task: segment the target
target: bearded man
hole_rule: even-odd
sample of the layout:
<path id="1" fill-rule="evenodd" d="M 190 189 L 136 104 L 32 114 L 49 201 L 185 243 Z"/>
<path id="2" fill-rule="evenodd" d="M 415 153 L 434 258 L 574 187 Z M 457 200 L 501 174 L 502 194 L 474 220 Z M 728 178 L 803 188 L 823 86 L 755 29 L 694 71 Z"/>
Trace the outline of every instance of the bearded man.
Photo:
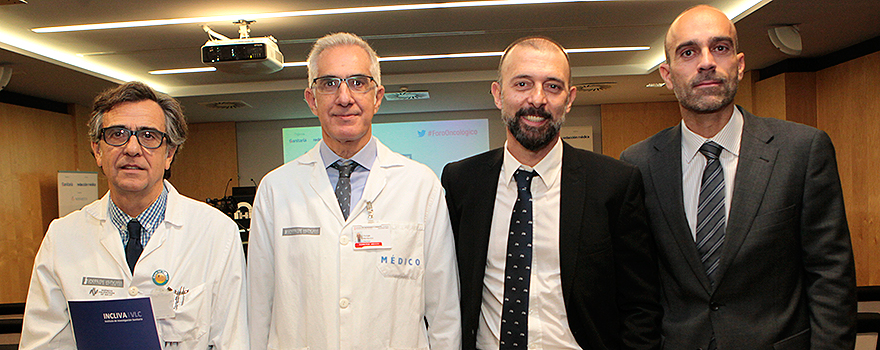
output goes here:
<path id="1" fill-rule="evenodd" d="M 660 317 L 658 269 L 644 206 L 641 176 L 637 168 L 608 157 L 575 148 L 560 140 L 559 130 L 576 96 L 576 88 L 572 86 L 569 59 L 562 46 L 548 38 L 528 37 L 516 41 L 508 47 L 500 62 L 498 79 L 490 88 L 507 129 L 507 139 L 504 147 L 449 164 L 444 169 L 441 181 L 444 187 L 455 240 L 460 278 L 463 349 L 520 349 L 533 348 L 556 349 L 654 349 L 660 346 Z"/>

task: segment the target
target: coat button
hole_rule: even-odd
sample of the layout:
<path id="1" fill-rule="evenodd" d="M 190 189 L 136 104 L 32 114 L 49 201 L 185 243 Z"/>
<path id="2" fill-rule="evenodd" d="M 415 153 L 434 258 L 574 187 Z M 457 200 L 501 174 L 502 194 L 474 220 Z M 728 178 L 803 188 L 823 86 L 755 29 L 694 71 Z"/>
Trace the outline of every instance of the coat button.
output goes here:
<path id="1" fill-rule="evenodd" d="M 339 302 L 339 306 L 343 309 L 347 308 L 350 304 L 350 301 L 346 298 L 342 298 Z"/>
<path id="2" fill-rule="evenodd" d="M 134 296 L 138 295 L 139 290 L 138 289 L 136 286 L 133 286 L 129 288 L 129 292 L 128 290 L 130 296 Z"/>
<path id="3" fill-rule="evenodd" d="M 342 245 L 346 245 L 349 243 L 350 239 L 348 235 L 344 235 L 340 237 L 340 244 Z"/>
<path id="4" fill-rule="evenodd" d="M 714 302 L 710 303 L 710 309 L 713 311 L 718 311 L 722 305 L 718 303 Z"/>

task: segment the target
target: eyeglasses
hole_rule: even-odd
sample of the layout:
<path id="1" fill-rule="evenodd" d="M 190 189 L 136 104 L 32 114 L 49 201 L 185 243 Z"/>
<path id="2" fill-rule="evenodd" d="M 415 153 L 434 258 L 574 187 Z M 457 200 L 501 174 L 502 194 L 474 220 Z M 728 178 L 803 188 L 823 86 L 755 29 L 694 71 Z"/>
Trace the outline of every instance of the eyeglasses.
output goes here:
<path id="1" fill-rule="evenodd" d="M 148 149 L 160 148 L 168 134 L 152 129 L 144 129 L 136 131 L 130 130 L 126 128 L 116 126 L 118 127 L 108 127 L 100 129 L 101 138 L 109 145 L 114 146 L 122 146 L 127 144 L 133 134 L 137 136 L 137 139 L 140 145 Z"/>
<path id="2" fill-rule="evenodd" d="M 349 90 L 355 93 L 364 93 L 373 88 L 371 82 L 375 82 L 374 77 L 363 75 L 355 75 L 347 78 L 331 77 L 321 77 L 313 79 L 312 83 L 317 92 L 323 94 L 335 94 L 344 81 L 348 86 Z"/>

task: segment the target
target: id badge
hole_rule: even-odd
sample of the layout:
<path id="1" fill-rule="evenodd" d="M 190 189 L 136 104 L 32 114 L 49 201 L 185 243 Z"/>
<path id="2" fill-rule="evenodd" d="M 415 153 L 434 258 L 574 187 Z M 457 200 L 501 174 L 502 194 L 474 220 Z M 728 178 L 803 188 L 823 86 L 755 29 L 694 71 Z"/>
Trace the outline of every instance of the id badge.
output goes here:
<path id="1" fill-rule="evenodd" d="M 149 296 L 152 302 L 153 312 L 156 319 L 161 319 L 174 318 L 175 314 L 172 308 L 172 303 L 174 296 L 170 288 L 164 287 L 160 287 L 154 289 Z"/>
<path id="2" fill-rule="evenodd" d="M 354 250 L 383 249 L 391 249 L 391 230 L 389 224 L 369 224 L 367 225 L 359 225 L 353 226 L 352 232 L 354 245 Z"/>

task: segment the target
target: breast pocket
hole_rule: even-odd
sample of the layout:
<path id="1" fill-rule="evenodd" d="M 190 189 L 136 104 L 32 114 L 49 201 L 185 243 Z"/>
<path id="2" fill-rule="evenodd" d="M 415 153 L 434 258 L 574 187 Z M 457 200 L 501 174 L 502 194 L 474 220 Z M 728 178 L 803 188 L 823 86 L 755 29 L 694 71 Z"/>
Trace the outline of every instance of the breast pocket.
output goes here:
<path id="1" fill-rule="evenodd" d="M 424 227 L 422 224 L 410 223 L 400 223 L 396 224 L 390 224 L 391 232 L 392 248 L 379 255 L 379 260 L 377 264 L 377 268 L 382 275 L 387 278 L 393 278 L 415 280 L 420 280 L 423 274 L 424 268 Z"/>
<path id="2" fill-rule="evenodd" d="M 174 311 L 174 317 L 166 319 L 158 320 L 160 335 L 164 342 L 176 343 L 193 341 L 198 339 L 205 334 L 208 328 L 207 324 L 208 316 L 206 314 L 209 308 L 210 293 L 205 291 L 205 284 L 194 287 L 179 286 L 174 290 L 175 296 L 173 301 L 172 308 Z"/>

